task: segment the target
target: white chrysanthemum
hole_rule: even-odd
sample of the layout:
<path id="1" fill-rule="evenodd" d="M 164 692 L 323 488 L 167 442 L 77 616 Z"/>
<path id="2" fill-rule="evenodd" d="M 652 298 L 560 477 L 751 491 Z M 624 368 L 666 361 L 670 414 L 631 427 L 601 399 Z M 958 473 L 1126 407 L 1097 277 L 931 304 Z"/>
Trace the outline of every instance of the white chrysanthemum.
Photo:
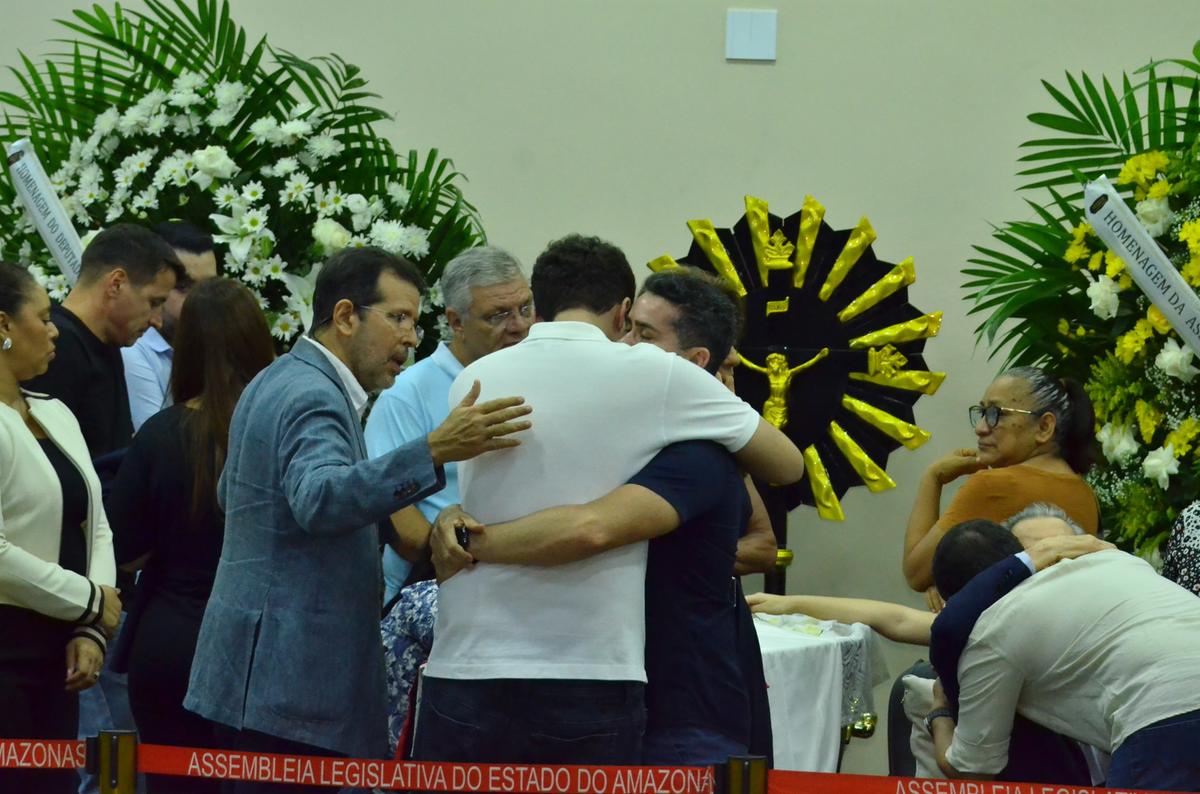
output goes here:
<path id="1" fill-rule="evenodd" d="M 241 82 L 235 81 L 220 81 L 213 87 L 213 96 L 218 107 L 225 107 L 240 103 L 245 96 L 246 92 L 246 88 Z"/>
<path id="2" fill-rule="evenodd" d="M 254 180 L 246 183 L 243 187 L 241 195 L 243 199 L 250 204 L 254 204 L 260 201 L 264 197 L 265 191 L 261 182 Z"/>
<path id="3" fill-rule="evenodd" d="M 140 107 L 134 106 L 126 110 L 121 116 L 117 124 L 117 129 L 120 134 L 124 136 L 129 136 L 140 132 L 151 116 L 147 111 Z"/>
<path id="4" fill-rule="evenodd" d="M 238 172 L 238 166 L 228 155 L 224 147 L 213 145 L 196 151 L 192 153 L 192 159 L 195 163 L 198 170 L 215 178 L 228 179 Z"/>
<path id="5" fill-rule="evenodd" d="M 271 330 L 272 334 L 277 338 L 286 342 L 302 330 L 300 324 L 300 318 L 290 312 L 286 312 L 278 316 Z"/>
<path id="6" fill-rule="evenodd" d="M 336 221 L 330 218 L 321 218 L 314 224 L 312 232 L 313 239 L 325 254 L 331 254 L 345 247 L 351 239 L 351 233 Z"/>
<path id="7" fill-rule="evenodd" d="M 1142 463 L 1142 471 L 1147 478 L 1155 481 L 1161 489 L 1167 490 L 1170 476 L 1177 475 L 1179 471 L 1179 463 L 1174 454 L 1173 445 L 1169 444 L 1164 447 L 1160 447 L 1147 454 Z"/>
<path id="8" fill-rule="evenodd" d="M 218 207 L 224 209 L 231 209 L 240 202 L 241 197 L 238 191 L 232 186 L 226 185 L 219 188 L 215 193 L 214 200 Z"/>
<path id="9" fill-rule="evenodd" d="M 152 137 L 159 137 L 166 131 L 169 121 L 167 115 L 163 113 L 157 113 L 148 120 L 144 128 L 146 133 Z"/>
<path id="10" fill-rule="evenodd" d="M 351 248 L 363 248 L 370 244 L 368 239 L 361 235 L 354 235 L 347 242 L 346 247 Z"/>
<path id="11" fill-rule="evenodd" d="M 315 106 L 311 103 L 307 101 L 301 101 L 293 107 L 289 114 L 289 118 L 294 119 L 304 117 L 315 109 Z"/>
<path id="12" fill-rule="evenodd" d="M 46 288 L 49 296 L 52 300 L 59 302 L 63 301 L 66 297 L 69 291 L 69 285 L 64 275 L 57 274 L 49 277 Z"/>
<path id="13" fill-rule="evenodd" d="M 297 173 L 290 178 L 280 192 L 280 204 L 286 204 L 293 203 L 302 206 L 306 205 L 311 188 L 311 183 L 309 177 L 301 173 Z"/>
<path id="14" fill-rule="evenodd" d="M 44 268 L 39 265 L 34 265 L 32 264 L 27 267 L 28 272 L 41 287 L 46 288 L 49 283 L 49 278 L 45 272 Z"/>
<path id="15" fill-rule="evenodd" d="M 120 112 L 114 107 L 110 107 L 98 116 L 97 115 L 93 129 L 102 136 L 108 135 L 114 132 L 120 119 Z"/>
<path id="16" fill-rule="evenodd" d="M 278 129 L 278 123 L 273 117 L 265 116 L 256 120 L 251 124 L 249 129 L 252 139 L 258 143 L 268 143 L 272 141 Z"/>
<path id="17" fill-rule="evenodd" d="M 1171 377 L 1176 378 L 1185 383 L 1190 383 L 1200 372 L 1192 363 L 1195 354 L 1189 347 L 1181 345 L 1173 338 L 1169 337 L 1165 341 L 1163 347 L 1158 353 L 1155 359 L 1155 366 Z"/>
<path id="18" fill-rule="evenodd" d="M 282 123 L 279 128 L 284 143 L 289 144 L 295 143 L 299 139 L 309 135 L 312 131 L 312 127 L 310 123 L 302 119 L 293 118 Z"/>
<path id="19" fill-rule="evenodd" d="M 158 205 L 158 191 L 151 187 L 134 196 L 130 204 L 130 208 L 136 211 L 152 209 L 156 209 Z"/>
<path id="20" fill-rule="evenodd" d="M 376 221 L 370 228 L 369 236 L 371 243 L 393 254 L 401 253 L 404 241 L 404 226 L 397 221 Z"/>
<path id="21" fill-rule="evenodd" d="M 262 285 L 266 280 L 267 275 L 263 260 L 256 258 L 249 260 L 246 264 L 245 269 L 241 275 L 242 279 L 249 284 L 256 285 Z"/>
<path id="22" fill-rule="evenodd" d="M 156 148 L 149 148 L 134 153 L 124 158 L 120 165 L 120 170 L 127 172 L 134 175 L 144 173 L 148 170 L 157 152 Z"/>
<path id="23" fill-rule="evenodd" d="M 1159 237 L 1169 229 L 1175 218 L 1166 198 L 1149 198 L 1137 203 L 1135 208 L 1138 219 L 1151 237 Z"/>
<path id="24" fill-rule="evenodd" d="M 168 96 L 167 92 L 161 89 L 155 89 L 143 95 L 137 102 L 136 106 L 145 111 L 148 115 L 152 115 L 158 112 L 166 102 Z"/>
<path id="25" fill-rule="evenodd" d="M 310 139 L 306 145 L 306 151 L 318 160 L 327 160 L 337 156 L 344 150 L 344 145 L 336 138 L 328 134 L 321 134 Z"/>
<path id="26" fill-rule="evenodd" d="M 194 91 L 172 91 L 168 98 L 168 104 L 185 111 L 199 105 L 203 104 L 204 100 L 200 94 Z"/>
<path id="27" fill-rule="evenodd" d="M 1093 279 L 1085 292 L 1091 301 L 1090 308 L 1097 317 L 1107 320 L 1115 317 L 1119 308 L 1119 287 L 1113 279 L 1103 273 Z M 1088 273 L 1089 279 L 1092 274 Z"/>
<path id="28" fill-rule="evenodd" d="M 386 191 L 388 195 L 397 206 L 402 207 L 406 206 L 410 197 L 410 192 L 405 186 L 397 182 L 389 181 L 386 186 Z"/>
<path id="29" fill-rule="evenodd" d="M 1139 450 L 1139 446 L 1133 434 L 1131 427 L 1124 425 L 1119 426 L 1109 423 L 1104 425 L 1097 434 L 1097 438 L 1101 443 L 1103 456 L 1111 463 L 1121 464 L 1131 459 Z"/>
<path id="30" fill-rule="evenodd" d="M 99 185 L 93 183 L 85 185 L 81 185 L 78 191 L 73 196 L 74 200 L 80 205 L 84 207 L 90 206 L 107 198 L 107 194 L 103 191 Z"/>
<path id="31" fill-rule="evenodd" d="M 26 239 L 18 249 L 18 261 L 22 264 L 28 265 L 30 263 L 32 255 L 32 247 L 29 241 Z"/>
<path id="32" fill-rule="evenodd" d="M 124 214 L 125 210 L 123 202 L 112 201 L 108 205 L 107 211 L 105 217 L 105 223 L 111 223 L 119 219 Z"/>
<path id="33" fill-rule="evenodd" d="M 266 229 L 267 215 L 265 210 L 261 209 L 252 209 L 245 212 L 240 219 L 240 229 L 248 234 L 259 235 Z"/>
<path id="34" fill-rule="evenodd" d="M 313 197 L 313 206 L 319 218 L 329 217 L 337 212 L 342 207 L 342 195 L 334 185 L 327 187 L 318 185 L 314 188 Z"/>
<path id="35" fill-rule="evenodd" d="M 277 280 L 281 280 L 286 270 L 286 264 L 279 255 L 275 255 L 264 261 L 264 269 L 267 276 Z"/>
<path id="36" fill-rule="evenodd" d="M 210 128 L 217 129 L 227 126 L 234 121 L 236 114 L 236 110 L 232 108 L 217 108 L 208 114 L 205 120 L 207 124 Z"/>
<path id="37" fill-rule="evenodd" d="M 205 78 L 201 75 L 195 72 L 185 70 L 175 79 L 170 90 L 177 92 L 190 91 L 198 91 L 205 83 Z"/>
<path id="38" fill-rule="evenodd" d="M 417 225 L 404 225 L 401 243 L 401 252 L 408 256 L 415 258 L 422 258 L 429 253 L 428 233 Z"/>
<path id="39" fill-rule="evenodd" d="M 286 176 L 296 171 L 299 166 L 295 158 L 289 157 L 284 157 L 277 161 L 274 166 L 273 172 L 275 176 L 280 177 Z"/>
<path id="40" fill-rule="evenodd" d="M 187 113 L 175 116 L 172 122 L 175 132 L 180 135 L 192 135 L 199 132 L 201 120 L 199 116 L 193 113 Z"/>

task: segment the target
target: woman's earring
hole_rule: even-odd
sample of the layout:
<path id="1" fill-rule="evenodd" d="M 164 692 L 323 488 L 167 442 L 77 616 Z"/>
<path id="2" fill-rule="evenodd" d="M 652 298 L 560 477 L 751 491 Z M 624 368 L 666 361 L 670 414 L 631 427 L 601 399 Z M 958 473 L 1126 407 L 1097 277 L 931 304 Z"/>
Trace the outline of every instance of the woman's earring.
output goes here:
<path id="1" fill-rule="evenodd" d="M 13 346 L 12 338 L 5 338 L 5 339 L 2 345 L 0 345 L 0 349 L 7 351 L 11 350 Z"/>

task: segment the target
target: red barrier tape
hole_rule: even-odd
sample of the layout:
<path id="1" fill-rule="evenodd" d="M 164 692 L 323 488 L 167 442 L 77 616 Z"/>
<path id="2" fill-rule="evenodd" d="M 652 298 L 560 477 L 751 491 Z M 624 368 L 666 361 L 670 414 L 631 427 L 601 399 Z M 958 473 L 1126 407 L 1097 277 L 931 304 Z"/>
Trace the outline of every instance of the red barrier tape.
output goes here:
<path id="1" fill-rule="evenodd" d="M 137 751 L 138 772 L 215 779 L 227 779 L 337 787 L 353 787 L 450 792 L 502 792 L 506 794 L 543 794 L 547 792 L 571 792 L 575 794 L 713 794 L 712 768 L 688 768 L 438 763 L 282 755 L 142 744 Z"/>
<path id="2" fill-rule="evenodd" d="M 908 778 L 770 770 L 767 780 L 767 794 L 1151 794 L 1127 790 L 1059 785 L 1055 784 Z"/>
<path id="3" fill-rule="evenodd" d="M 0 739 L 0 768 L 72 769 L 84 766 L 86 757 L 85 742 L 73 740 L 17 740 Z"/>

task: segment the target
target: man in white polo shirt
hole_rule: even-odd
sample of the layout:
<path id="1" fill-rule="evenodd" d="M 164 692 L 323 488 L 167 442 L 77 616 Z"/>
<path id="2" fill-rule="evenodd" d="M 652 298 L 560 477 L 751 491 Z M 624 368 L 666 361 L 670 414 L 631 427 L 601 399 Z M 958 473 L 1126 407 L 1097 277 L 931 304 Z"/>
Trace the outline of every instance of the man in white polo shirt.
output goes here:
<path id="1" fill-rule="evenodd" d="M 713 440 L 728 448 L 751 473 L 774 482 L 791 483 L 803 475 L 802 455 L 790 441 L 700 367 L 649 345 L 620 345 L 635 289 L 633 274 L 620 249 L 595 238 L 572 236 L 552 243 L 535 263 L 531 283 L 538 318 L 524 342 L 481 359 L 465 369 L 450 391 L 454 401 L 477 379 L 489 394 L 519 389 L 537 413 L 536 430 L 524 436 L 514 455 L 487 456 L 459 469 L 463 509 L 485 524 L 501 522 L 552 506 L 590 502 L 627 481 L 667 445 L 682 440 Z M 614 764 L 639 762 L 644 721 L 644 595 L 647 546 L 640 542 L 555 568 L 491 564 L 458 573 L 442 585 L 433 649 L 425 675 L 414 740 L 414 756 L 426 760 Z"/>
<path id="2" fill-rule="evenodd" d="M 1112 754 L 1107 787 L 1200 792 L 1200 614 L 1200 599 L 1160 576 L 1145 561 L 1114 549 L 1062 562 L 1029 578 L 984 612 L 975 625 L 958 665 L 959 692 L 957 721 L 949 708 L 935 708 L 926 719 L 934 738 L 939 765 L 949 777 L 989 778 L 1007 764 L 1010 730 L 1016 713 L 1052 730 Z M 932 566 L 936 585 L 948 604 L 965 582 L 1022 548 L 1005 528 L 988 521 L 968 521 L 953 528 L 939 543 Z"/>

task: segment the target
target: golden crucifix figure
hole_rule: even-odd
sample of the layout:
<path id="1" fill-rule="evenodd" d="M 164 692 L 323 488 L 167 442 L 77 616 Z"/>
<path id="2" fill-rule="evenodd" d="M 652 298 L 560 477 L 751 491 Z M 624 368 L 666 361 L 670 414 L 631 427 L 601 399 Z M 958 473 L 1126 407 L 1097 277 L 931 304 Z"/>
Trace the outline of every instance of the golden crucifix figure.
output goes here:
<path id="1" fill-rule="evenodd" d="M 793 377 L 797 374 L 811 367 L 829 355 L 829 348 L 825 347 L 807 361 L 789 369 L 789 362 L 783 353 L 771 353 L 766 357 L 765 366 L 755 364 L 739 354 L 740 363 L 748 368 L 767 376 L 769 387 L 769 395 L 762 408 L 763 417 L 768 422 L 781 430 L 788 422 L 788 395 Z"/>

